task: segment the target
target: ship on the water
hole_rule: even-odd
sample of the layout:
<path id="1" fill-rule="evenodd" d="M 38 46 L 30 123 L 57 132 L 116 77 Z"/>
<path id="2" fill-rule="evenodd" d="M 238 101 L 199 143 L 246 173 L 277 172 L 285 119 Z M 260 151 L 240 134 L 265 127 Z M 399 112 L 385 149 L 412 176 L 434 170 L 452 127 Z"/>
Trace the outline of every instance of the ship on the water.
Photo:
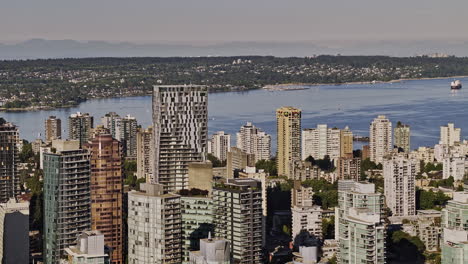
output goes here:
<path id="1" fill-rule="evenodd" d="M 457 90 L 462 88 L 462 84 L 460 80 L 454 80 L 456 81 L 452 81 L 451 84 L 451 89 L 457 89 Z"/>

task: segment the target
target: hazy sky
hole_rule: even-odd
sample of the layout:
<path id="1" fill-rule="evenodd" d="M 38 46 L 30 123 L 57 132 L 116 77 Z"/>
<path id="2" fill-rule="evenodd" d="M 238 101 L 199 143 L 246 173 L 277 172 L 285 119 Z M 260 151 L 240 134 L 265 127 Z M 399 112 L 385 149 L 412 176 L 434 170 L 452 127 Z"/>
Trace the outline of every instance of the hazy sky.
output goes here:
<path id="1" fill-rule="evenodd" d="M 19 41 L 34 38 L 144 42 L 181 41 L 187 42 L 272 41 L 346 40 L 354 39 L 373 40 L 391 40 L 450 39 L 468 39 L 468 24 L 467 20 L 468 0 L 163 0 L 5 0 L 1 2 L 0 15 L 0 42 Z"/>

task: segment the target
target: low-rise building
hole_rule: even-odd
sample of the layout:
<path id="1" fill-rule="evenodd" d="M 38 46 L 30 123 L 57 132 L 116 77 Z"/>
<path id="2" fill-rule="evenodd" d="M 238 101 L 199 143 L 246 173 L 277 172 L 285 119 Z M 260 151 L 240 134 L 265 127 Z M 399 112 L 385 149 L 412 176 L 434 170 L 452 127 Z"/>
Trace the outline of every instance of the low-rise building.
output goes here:
<path id="1" fill-rule="evenodd" d="M 65 252 L 67 256 L 67 264 L 105 264 L 109 263 L 109 257 L 105 252 L 104 239 L 104 235 L 98 231 L 84 231 L 78 238 L 76 247 L 75 245 L 65 249 Z"/>
<path id="2" fill-rule="evenodd" d="M 190 251 L 190 259 L 189 264 L 231 264 L 230 257 L 230 248 L 229 241 L 221 238 L 211 238 L 211 234 L 209 234 L 208 238 L 200 240 L 200 251 Z"/>

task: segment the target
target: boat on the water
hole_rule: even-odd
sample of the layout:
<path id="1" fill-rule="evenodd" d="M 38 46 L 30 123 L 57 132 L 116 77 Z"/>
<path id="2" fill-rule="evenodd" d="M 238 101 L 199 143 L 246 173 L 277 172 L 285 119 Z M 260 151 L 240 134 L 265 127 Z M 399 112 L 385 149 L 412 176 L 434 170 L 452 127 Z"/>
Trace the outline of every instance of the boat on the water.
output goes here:
<path id="1" fill-rule="evenodd" d="M 455 89 L 457 90 L 462 88 L 462 84 L 460 80 L 454 80 L 456 81 L 452 81 L 451 84 L 451 89 Z"/>

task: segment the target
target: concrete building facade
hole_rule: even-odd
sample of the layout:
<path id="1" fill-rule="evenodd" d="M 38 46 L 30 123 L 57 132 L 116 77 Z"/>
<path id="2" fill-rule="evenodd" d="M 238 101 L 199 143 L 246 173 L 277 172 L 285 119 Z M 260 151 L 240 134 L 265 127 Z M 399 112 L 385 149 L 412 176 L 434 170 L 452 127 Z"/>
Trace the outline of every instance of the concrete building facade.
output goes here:
<path id="1" fill-rule="evenodd" d="M 77 236 L 84 231 L 90 230 L 91 226 L 91 213 L 90 206 L 91 202 L 90 189 L 90 159 L 89 152 L 80 148 L 78 140 L 72 141 L 54 140 L 52 146 L 57 152 L 44 153 L 44 250 L 44 255 L 45 263 L 52 264 L 59 263 L 60 258 L 65 255 L 65 248 L 75 245 Z"/>
<path id="2" fill-rule="evenodd" d="M 0 263 L 8 264 L 21 263 L 29 263 L 30 250 L 29 233 L 29 202 L 25 201 L 18 201 L 14 198 L 12 198 L 6 203 L 0 204 Z"/>
<path id="3" fill-rule="evenodd" d="M 236 133 L 236 147 L 248 154 L 255 154 L 255 162 L 259 160 L 266 160 L 270 159 L 271 147 L 271 136 L 262 131 L 261 129 L 254 126 L 251 122 L 247 122 L 246 124 L 241 127 L 238 133 Z"/>
<path id="4" fill-rule="evenodd" d="M 448 201 L 447 205 L 442 211 L 442 217 L 443 239 L 441 245 L 442 256 L 441 254 L 443 264 L 457 264 L 468 263 L 468 192 L 455 192 L 453 196 L 453 200 Z"/>
<path id="5" fill-rule="evenodd" d="M 373 120 L 370 126 L 369 147 L 370 160 L 377 163 L 382 163 L 384 156 L 390 152 L 393 148 L 392 141 L 392 124 L 384 115 L 380 115 Z"/>
<path id="6" fill-rule="evenodd" d="M 215 232 L 217 237 L 226 239 L 230 243 L 232 256 L 235 263 L 260 263 L 262 252 L 262 234 L 263 226 L 261 182 L 253 179 L 228 179 L 226 183 L 213 187 L 213 200 Z"/>
<path id="7" fill-rule="evenodd" d="M 109 264 L 109 256 L 105 252 L 105 245 L 104 247 L 105 236 L 101 232 L 97 231 L 86 231 L 79 235 L 77 241 L 77 245 L 65 249 L 67 256 L 68 264 Z"/>
<path id="8" fill-rule="evenodd" d="M 461 129 L 459 128 L 455 128 L 454 124 L 449 122 L 447 126 L 441 126 L 440 129 L 440 139 L 439 144 L 451 146 L 454 146 L 455 143 L 460 142 L 461 138 Z"/>
<path id="9" fill-rule="evenodd" d="M 152 176 L 153 170 L 153 164 L 154 160 L 153 151 L 154 151 L 153 147 L 153 130 L 152 125 L 146 129 L 138 129 L 137 134 L 137 152 L 136 156 L 137 162 L 137 178 L 144 178 L 148 182 L 155 182 Z"/>
<path id="10" fill-rule="evenodd" d="M 182 249 L 181 245 L 182 239 L 182 224 L 180 195 L 165 193 L 163 184 L 150 184 L 146 183 L 140 186 L 141 191 L 130 191 L 128 194 L 128 264 L 142 264 L 165 263 L 177 264 L 182 262 Z"/>
<path id="11" fill-rule="evenodd" d="M 62 128 L 61 123 L 61 119 L 60 119 L 55 116 L 48 116 L 50 117 L 45 120 L 45 141 L 50 143 L 54 139 L 60 139 L 61 137 Z"/>
<path id="12" fill-rule="evenodd" d="M 394 143 L 395 147 L 403 149 L 403 151 L 408 153 L 411 151 L 410 138 L 410 127 L 409 125 L 403 124 L 400 122 L 398 122 L 397 125 L 394 130 Z"/>
<path id="13" fill-rule="evenodd" d="M 209 150 L 207 151 L 216 157 L 221 161 L 223 161 L 227 159 L 227 151 L 228 153 L 231 147 L 231 136 L 223 131 L 219 131 L 212 135 L 212 136 Z"/>
<path id="14" fill-rule="evenodd" d="M 418 170 L 419 161 L 411 159 L 407 155 L 401 154 L 397 154 L 386 158 L 383 163 L 384 189 L 386 204 L 391 210 L 394 216 L 407 216 L 416 214 L 416 188 L 415 183 Z"/>
<path id="15" fill-rule="evenodd" d="M 89 113 L 85 113 L 77 112 L 77 113 L 70 115 L 68 121 L 68 139 L 73 140 L 78 140 L 80 144 L 80 147 L 87 143 L 91 136 L 92 129 L 94 126 L 94 118 Z"/>
<path id="16" fill-rule="evenodd" d="M 198 162 L 206 160 L 205 153 L 207 153 L 207 116 L 208 90 L 206 86 L 184 85 L 177 85 L 173 86 L 155 86 L 153 93 L 153 122 L 154 166 L 153 175 L 154 181 L 162 184 L 170 191 L 174 191 L 186 188 L 188 184 L 188 164 L 192 162 Z"/>
<path id="17" fill-rule="evenodd" d="M 228 264 L 232 263 L 230 260 L 230 246 L 229 241 L 219 238 L 211 238 L 211 234 L 208 238 L 200 240 L 200 251 L 194 251 L 190 252 L 190 264 Z"/>
<path id="18" fill-rule="evenodd" d="M 282 107 L 276 110 L 277 128 L 277 167 L 278 175 L 281 176 L 291 177 L 290 172 L 290 166 L 292 161 L 301 159 L 301 110 L 293 107 Z"/>
<path id="19" fill-rule="evenodd" d="M 10 198 L 15 197 L 20 193 L 20 179 L 18 171 L 19 157 L 19 146 L 20 142 L 19 137 L 19 131 L 18 127 L 6 121 L 2 118 L 0 118 L 0 160 L 1 164 L 0 169 L 0 203 L 6 203 Z"/>

